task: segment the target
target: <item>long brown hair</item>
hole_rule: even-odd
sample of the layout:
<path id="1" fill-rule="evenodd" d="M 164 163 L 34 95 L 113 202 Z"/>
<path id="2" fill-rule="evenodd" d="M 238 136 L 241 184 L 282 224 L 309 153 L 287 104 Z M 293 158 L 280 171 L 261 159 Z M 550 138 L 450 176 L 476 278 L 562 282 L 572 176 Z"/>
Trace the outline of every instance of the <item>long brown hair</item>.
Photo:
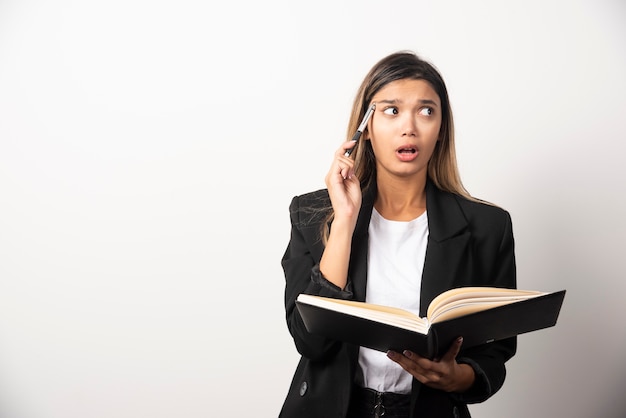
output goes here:
<path id="1" fill-rule="evenodd" d="M 438 95 L 441 102 L 442 112 L 442 120 L 438 140 L 428 165 L 428 177 L 439 189 L 460 195 L 469 199 L 474 200 L 462 184 L 457 165 L 454 136 L 454 128 L 452 112 L 445 83 L 437 69 L 430 63 L 422 59 L 411 51 L 399 51 L 383 58 L 374 65 L 363 80 L 354 99 L 351 116 L 347 128 L 346 141 L 352 137 L 369 106 L 372 99 L 378 91 L 391 82 L 405 79 L 422 80 L 428 82 Z M 362 190 L 365 191 L 375 183 L 376 175 L 376 160 L 370 141 L 360 141 L 352 154 L 355 161 L 355 174 L 360 181 Z M 331 208 L 323 227 L 322 236 L 325 243 L 329 232 L 328 227 L 334 216 Z"/>

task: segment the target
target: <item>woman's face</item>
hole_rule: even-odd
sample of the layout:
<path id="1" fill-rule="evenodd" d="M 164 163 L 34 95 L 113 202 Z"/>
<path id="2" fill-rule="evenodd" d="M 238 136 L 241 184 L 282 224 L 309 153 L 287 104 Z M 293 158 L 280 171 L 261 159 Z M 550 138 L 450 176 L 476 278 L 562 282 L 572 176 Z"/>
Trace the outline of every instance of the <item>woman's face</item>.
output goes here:
<path id="1" fill-rule="evenodd" d="M 442 121 L 442 112 L 440 98 L 429 83 L 423 80 L 404 79 L 392 82 L 385 86 L 374 95 L 372 102 L 376 103 L 376 110 L 370 122 L 369 137 L 376 159 L 376 166 L 378 175 L 390 175 L 396 177 L 410 177 L 426 175 L 428 162 L 431 157 L 438 138 Z"/>

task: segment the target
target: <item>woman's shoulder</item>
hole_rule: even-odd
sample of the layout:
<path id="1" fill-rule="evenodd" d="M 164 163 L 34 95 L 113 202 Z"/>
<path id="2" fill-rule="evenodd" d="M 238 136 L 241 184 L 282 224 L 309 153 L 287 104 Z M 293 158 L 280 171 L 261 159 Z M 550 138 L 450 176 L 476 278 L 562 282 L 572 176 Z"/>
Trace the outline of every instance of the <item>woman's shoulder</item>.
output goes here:
<path id="1" fill-rule="evenodd" d="M 488 228 L 488 229 L 509 228 L 512 222 L 510 214 L 508 210 L 494 203 L 473 197 L 470 198 L 458 195 L 454 195 L 466 218 L 471 224 L 482 225 Z"/>
<path id="2" fill-rule="evenodd" d="M 475 197 L 468 197 L 457 195 L 455 196 L 460 205 L 464 207 L 467 210 L 488 215 L 495 216 L 507 216 L 509 212 L 504 208 L 495 203 Z"/>
<path id="3" fill-rule="evenodd" d="M 447 212 L 446 208 L 457 207 L 463 212 L 465 217 L 479 216 L 480 217 L 509 217 L 508 211 L 500 206 L 491 202 L 474 196 L 469 194 L 463 194 L 451 191 L 443 190 L 430 181 L 427 186 L 427 193 L 429 193 L 429 198 L 433 197 L 433 205 L 435 209 L 440 209 Z M 448 213 L 454 213 L 454 210 Z"/>
<path id="4" fill-rule="evenodd" d="M 296 204 L 300 207 L 304 208 L 305 207 L 313 208 L 326 207 L 330 205 L 330 198 L 327 189 L 321 189 L 313 191 L 294 196 L 292 199 L 292 205 Z"/>
<path id="5" fill-rule="evenodd" d="M 294 196 L 291 201 L 289 208 L 290 215 L 293 223 L 303 227 L 318 225 L 325 220 L 332 207 L 327 188 L 317 190 Z"/>

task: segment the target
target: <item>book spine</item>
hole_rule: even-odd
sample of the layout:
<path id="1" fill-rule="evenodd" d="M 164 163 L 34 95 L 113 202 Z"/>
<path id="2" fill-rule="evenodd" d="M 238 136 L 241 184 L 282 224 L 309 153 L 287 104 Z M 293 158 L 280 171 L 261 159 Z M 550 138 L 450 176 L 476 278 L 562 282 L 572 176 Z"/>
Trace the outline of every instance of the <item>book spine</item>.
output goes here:
<path id="1" fill-rule="evenodd" d="M 437 335 L 436 330 L 435 330 L 431 328 L 429 332 L 427 337 L 428 351 L 428 358 L 430 359 L 434 359 L 438 354 L 438 339 Z"/>

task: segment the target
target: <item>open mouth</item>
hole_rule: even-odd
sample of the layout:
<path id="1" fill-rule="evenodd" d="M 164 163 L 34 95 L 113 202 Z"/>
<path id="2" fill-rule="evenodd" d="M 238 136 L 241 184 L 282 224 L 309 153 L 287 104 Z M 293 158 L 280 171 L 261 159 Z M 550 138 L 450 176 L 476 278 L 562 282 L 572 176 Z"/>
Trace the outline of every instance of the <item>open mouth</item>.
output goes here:
<path id="1" fill-rule="evenodd" d="M 412 147 L 407 147 L 405 148 L 401 148 L 397 150 L 398 153 L 405 154 L 415 154 L 417 151 L 417 149 Z"/>

